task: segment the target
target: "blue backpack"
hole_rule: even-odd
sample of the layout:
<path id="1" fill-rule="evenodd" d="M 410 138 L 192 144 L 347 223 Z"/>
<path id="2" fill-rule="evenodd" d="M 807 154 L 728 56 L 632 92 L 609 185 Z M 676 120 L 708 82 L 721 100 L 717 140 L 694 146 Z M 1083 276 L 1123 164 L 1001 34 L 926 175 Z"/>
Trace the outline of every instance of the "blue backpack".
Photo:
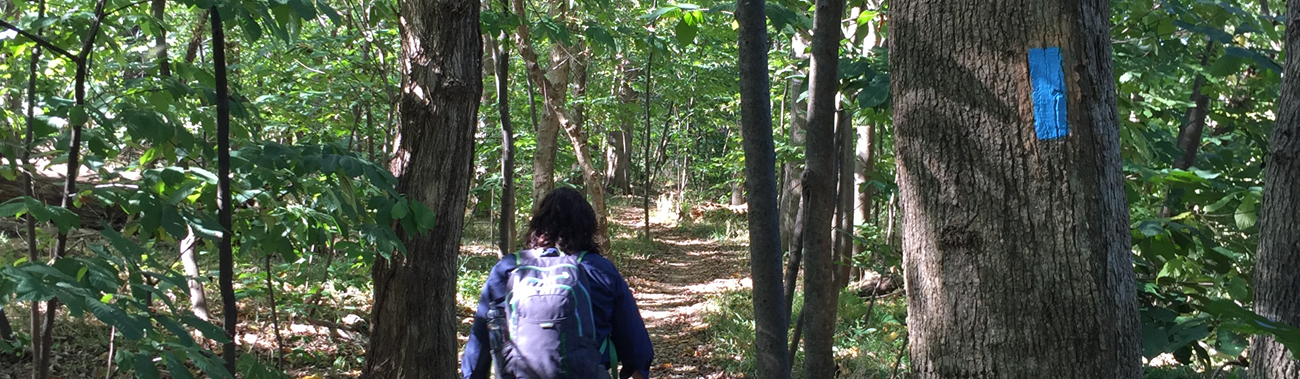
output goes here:
<path id="1" fill-rule="evenodd" d="M 597 340 L 586 271 L 580 267 L 586 252 L 575 255 L 567 254 L 557 249 L 532 249 L 513 253 L 517 266 L 509 275 L 503 313 L 507 330 L 502 349 L 504 371 L 511 376 L 530 379 L 585 379 L 603 377 L 605 373 L 600 363 L 601 349 Z"/>

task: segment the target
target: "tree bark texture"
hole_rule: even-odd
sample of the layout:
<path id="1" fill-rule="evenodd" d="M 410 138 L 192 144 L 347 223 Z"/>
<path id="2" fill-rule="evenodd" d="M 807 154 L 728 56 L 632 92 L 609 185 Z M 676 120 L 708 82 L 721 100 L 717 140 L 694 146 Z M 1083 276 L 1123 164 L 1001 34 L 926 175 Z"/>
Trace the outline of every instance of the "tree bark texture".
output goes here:
<path id="1" fill-rule="evenodd" d="M 800 202 L 802 190 L 802 184 L 803 166 L 802 162 L 790 161 L 783 166 L 784 176 L 781 198 L 781 234 L 783 251 L 790 251 L 795 248 L 791 246 L 797 215 L 801 206 Z M 796 101 L 790 101 L 791 107 L 789 111 L 790 117 L 788 132 L 789 144 L 793 146 L 803 146 L 805 139 L 805 130 L 807 122 L 807 99 Z M 807 83 L 805 79 L 792 77 L 790 87 L 790 97 L 795 100 L 803 93 Z"/>
<path id="2" fill-rule="evenodd" d="M 611 243 L 608 232 L 608 212 L 604 197 L 603 182 L 598 178 L 595 163 L 591 156 L 587 136 L 581 121 L 581 107 L 576 117 L 566 110 L 565 102 L 569 79 L 570 54 L 564 46 L 557 44 L 552 46 L 552 64 L 557 68 L 551 71 L 552 78 L 548 80 L 538 62 L 538 57 L 530 41 L 530 30 L 526 24 L 521 24 L 516 29 L 515 37 L 529 80 L 539 87 L 544 104 L 544 118 L 553 119 L 557 127 L 562 127 L 574 148 L 576 157 L 584 179 L 584 185 L 597 216 L 597 232 L 595 239 L 602 252 L 609 252 Z M 512 5 L 514 13 L 525 20 L 527 15 L 523 0 L 513 0 Z M 534 210 L 545 194 L 539 194 L 534 192 Z M 539 131 L 538 151 L 542 150 Z M 548 128 L 544 119 L 542 128 Z M 553 175 L 553 166 L 548 175 Z M 538 182 L 534 181 L 536 192 Z M 584 65 L 580 71 L 585 71 Z"/>
<path id="3" fill-rule="evenodd" d="M 168 47 L 165 28 L 162 28 L 156 32 L 158 33 L 155 40 L 155 56 L 159 65 L 159 75 L 163 77 L 170 77 L 170 65 L 168 57 Z M 151 7 L 152 16 L 160 23 L 164 22 L 165 18 L 166 0 L 152 0 Z"/>
<path id="4" fill-rule="evenodd" d="M 854 183 L 855 164 L 853 144 L 854 133 L 851 118 L 846 110 L 840 110 L 836 128 L 837 136 L 837 170 L 838 174 L 837 207 L 837 224 L 834 231 L 837 262 L 835 269 L 835 280 L 838 288 L 846 288 L 849 282 L 853 256 L 854 206 L 856 194 Z"/>
<path id="5" fill-rule="evenodd" d="M 796 220 L 794 227 L 794 231 L 790 245 L 790 255 L 784 276 L 784 286 L 785 314 L 793 318 L 793 299 L 795 292 L 803 257 L 803 232 L 806 226 L 806 205 L 808 201 L 805 195 L 799 203 Z M 791 354 L 793 354 L 794 345 L 798 344 L 792 344 L 791 350 Z"/>
<path id="6" fill-rule="evenodd" d="M 908 0 L 892 3 L 890 42 L 897 170 L 902 202 L 904 265 L 908 298 L 911 361 L 915 378 L 1142 378 L 1141 347 L 1127 205 L 1122 185 L 1116 93 L 1109 33 L 1110 2 L 1106 0 L 1018 0 L 993 3 L 975 0 Z M 1035 121 L 1035 87 L 1046 92 L 1055 82 L 1061 87 L 1040 110 L 1049 117 Z M 1038 71 L 1031 71 L 1030 54 L 1060 47 L 1058 58 L 1042 58 Z M 1065 134 L 1044 133 L 1035 126 L 1060 125 L 1063 117 L 1069 129 Z M 1030 74 L 1053 68 L 1061 69 L 1056 80 Z"/>
<path id="7" fill-rule="evenodd" d="M 585 187 L 593 207 L 597 214 L 597 231 L 595 239 L 601 251 L 609 254 L 612 242 L 608 233 L 608 208 L 605 200 L 604 183 L 599 176 L 593 156 L 590 151 L 589 139 L 585 130 L 585 109 L 582 102 L 578 102 L 574 106 L 572 115 L 562 125 L 574 149 L 577 162 L 580 168 Z M 584 98 L 586 91 L 587 67 L 588 63 L 585 58 L 588 54 L 585 46 L 581 46 L 576 57 L 569 59 L 576 81 L 575 97 Z M 552 102 L 553 106 L 559 107 L 562 102 Z M 564 120 L 563 114 L 559 117 Z"/>
<path id="8" fill-rule="evenodd" d="M 1257 252 L 1254 275 L 1255 292 L 1254 299 L 1255 311 L 1266 318 L 1293 326 L 1300 325 L 1300 224 L 1295 221 L 1300 218 L 1300 120 L 1300 81 L 1296 80 L 1300 72 L 1300 60 L 1286 57 L 1277 122 L 1272 132 L 1263 193 L 1263 206 L 1260 213 L 1260 239 Z M 1254 336 L 1249 351 L 1251 367 L 1249 379 L 1269 379 L 1300 378 L 1300 361 L 1294 360 L 1283 346 L 1271 338 L 1263 336 Z M 1300 13 L 1300 0 L 1289 0 L 1286 9 L 1287 36 L 1286 51 L 1300 51 L 1300 35 L 1296 35 Z"/>
<path id="9" fill-rule="evenodd" d="M 867 185 L 873 178 L 875 174 L 874 169 L 876 159 L 874 145 L 878 143 L 876 137 L 876 125 L 870 124 L 857 128 L 855 176 L 855 188 L 862 189 L 856 193 L 855 208 L 855 217 L 863 221 L 862 223 L 872 222 L 873 199 L 875 192 L 875 188 Z M 856 256 L 867 253 L 865 244 L 854 244 L 852 255 Z M 854 278 L 862 278 L 862 273 L 860 268 L 853 268 Z"/>
<path id="10" fill-rule="evenodd" d="M 556 165 L 555 161 L 558 153 L 558 136 L 563 126 L 556 113 L 551 110 L 550 106 L 554 101 L 562 104 L 567 101 L 567 90 L 569 82 L 569 65 L 565 63 L 567 56 L 562 45 L 556 44 L 552 46 L 549 66 L 556 68 L 539 78 L 529 77 L 540 90 L 543 104 L 540 123 L 536 132 L 536 149 L 534 154 L 533 177 L 533 211 L 539 205 L 544 196 L 554 189 Z M 524 60 L 526 67 L 530 72 L 535 67 L 540 70 L 535 53 L 531 63 L 525 56 Z M 523 43 L 532 43 L 525 39 L 516 43 L 521 46 L 521 55 Z M 516 13 L 523 17 L 523 13 Z"/>
<path id="11" fill-rule="evenodd" d="M 494 74 L 502 136 L 502 176 L 503 180 L 501 204 L 501 217 L 498 228 L 500 236 L 499 246 L 502 257 L 515 251 L 515 241 L 514 229 L 516 211 L 515 198 L 515 161 L 514 130 L 510 116 L 509 99 L 509 87 L 508 83 L 510 66 L 509 60 L 510 56 L 505 46 L 507 39 L 506 34 L 502 33 L 495 44 L 492 52 L 495 66 Z"/>
<path id="12" fill-rule="evenodd" d="M 233 237 L 231 192 L 230 185 L 230 120 L 229 87 L 225 54 L 224 30 L 219 9 L 214 5 L 209 11 L 212 27 L 212 43 L 214 70 L 216 84 L 217 122 L 218 186 L 217 196 L 218 219 L 222 232 L 218 247 L 219 271 L 219 284 L 222 303 L 223 327 L 229 341 L 223 344 L 223 356 L 226 369 L 232 373 L 236 372 L 237 351 L 236 347 L 238 310 L 233 286 L 234 266 L 232 243 Z"/>
<path id="13" fill-rule="evenodd" d="M 397 149 L 391 168 L 398 179 L 398 191 L 410 199 L 427 205 L 437 216 L 437 225 L 424 235 L 404 230 L 398 232 L 406 247 L 406 253 L 395 252 L 390 259 L 377 259 L 372 270 L 375 288 L 371 337 L 362 376 L 370 378 L 445 378 L 456 376 L 458 364 L 456 293 L 457 260 L 469 184 L 473 177 L 476 120 L 482 92 L 482 41 L 479 35 L 480 2 L 475 0 L 451 0 L 421 1 L 408 0 L 399 2 L 403 57 L 400 61 L 403 80 L 399 101 L 399 126 Z"/>
<path id="14" fill-rule="evenodd" d="M 775 169 L 775 151 L 771 119 L 770 82 L 768 71 L 768 41 L 764 0 L 740 0 L 737 4 L 739 79 L 741 99 L 741 129 L 745 159 L 746 184 L 751 200 L 748 216 L 756 339 L 756 364 L 755 377 L 763 379 L 788 379 L 791 375 L 790 362 L 787 357 L 786 341 L 790 315 L 784 309 L 779 210 Z"/>
<path id="15" fill-rule="evenodd" d="M 207 303 L 206 294 L 202 285 L 197 278 L 201 275 L 196 261 L 198 239 L 191 229 L 187 228 L 187 235 L 181 240 L 179 248 L 180 258 L 187 281 L 191 309 L 195 316 L 206 321 L 210 319 L 209 308 Z"/>
<path id="16" fill-rule="evenodd" d="M 836 174 L 835 124 L 837 117 L 837 111 L 839 45 L 842 37 L 839 25 L 843 17 L 845 0 L 816 0 L 811 53 L 807 132 L 805 143 L 805 166 L 803 189 L 807 194 L 806 229 L 803 234 L 803 253 L 805 262 L 804 287 L 805 331 L 806 337 L 804 378 L 833 378 L 836 370 L 833 351 L 838 295 L 834 274 L 836 268 L 832 232 L 838 178 Z"/>
<path id="17" fill-rule="evenodd" d="M 1183 154 L 1175 158 L 1172 165 L 1174 169 L 1187 170 L 1193 166 L 1199 151 L 1209 110 L 1210 96 L 1203 93 L 1207 78 L 1203 75 L 1197 74 L 1193 84 L 1193 89 L 1190 99 L 1194 105 L 1186 111 L 1186 120 L 1180 129 L 1176 139 L 1176 145 Z M 1176 208 L 1181 208 L 1182 198 L 1186 191 L 1184 188 L 1170 187 L 1158 215 L 1161 218 L 1169 218 Z M 1206 49 L 1201 58 L 1201 68 L 1209 68 L 1211 57 L 1216 48 L 1217 43 L 1207 38 Z"/>
<path id="18" fill-rule="evenodd" d="M 606 183 L 610 189 L 620 189 L 626 194 L 631 194 L 630 180 L 631 164 L 631 157 L 630 153 L 632 148 L 631 134 L 625 125 L 623 130 L 609 132 L 606 156 L 607 167 L 606 174 Z"/>
<path id="19" fill-rule="evenodd" d="M 20 154 L 21 163 L 25 167 L 29 166 L 31 149 L 34 139 L 34 132 L 37 70 L 42 50 L 39 46 L 32 49 L 29 64 L 29 73 L 27 97 L 28 101 L 26 112 L 27 116 L 23 148 Z M 41 326 L 42 315 L 38 301 L 31 301 L 29 315 L 30 327 L 30 336 L 32 343 L 33 361 L 40 361 L 42 335 Z M 25 238 L 29 262 L 38 262 L 39 257 L 38 253 L 36 235 L 36 220 L 30 212 L 26 212 L 24 218 L 26 234 Z M 23 176 L 22 191 L 24 196 L 30 197 L 34 196 L 34 178 L 29 170 L 23 170 Z M 44 18 L 45 14 L 45 0 L 38 0 L 38 17 Z M 39 378 L 40 374 L 38 370 L 32 370 L 32 378 Z M 39 37 L 43 31 L 39 27 L 35 32 Z"/>

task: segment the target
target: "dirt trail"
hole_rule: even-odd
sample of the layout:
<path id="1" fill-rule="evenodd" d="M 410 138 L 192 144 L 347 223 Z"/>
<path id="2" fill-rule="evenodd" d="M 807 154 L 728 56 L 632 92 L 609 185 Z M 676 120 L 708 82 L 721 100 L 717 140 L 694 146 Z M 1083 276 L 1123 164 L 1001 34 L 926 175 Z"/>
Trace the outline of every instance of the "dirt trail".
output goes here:
<path id="1" fill-rule="evenodd" d="M 704 332 L 707 327 L 703 319 L 703 312 L 709 296 L 748 285 L 747 247 L 737 242 L 719 241 L 691 236 L 680 230 L 652 223 L 652 236 L 660 249 L 646 256 L 624 256 L 620 270 L 628 282 L 637 300 L 655 348 L 656 358 L 651 373 L 653 378 L 681 379 L 708 378 L 727 378 L 719 369 L 707 361 L 711 344 Z M 631 228 L 639 227 L 641 218 L 640 210 L 632 207 L 612 208 L 613 221 Z"/>

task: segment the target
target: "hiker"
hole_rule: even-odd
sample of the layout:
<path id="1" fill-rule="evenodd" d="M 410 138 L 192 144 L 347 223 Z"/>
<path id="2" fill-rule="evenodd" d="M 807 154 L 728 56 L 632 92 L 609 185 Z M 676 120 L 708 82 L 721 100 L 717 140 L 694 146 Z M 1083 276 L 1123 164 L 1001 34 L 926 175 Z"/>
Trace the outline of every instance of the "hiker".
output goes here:
<path id="1" fill-rule="evenodd" d="M 653 356 L 653 348 L 639 310 L 626 282 L 612 263 L 603 256 L 593 238 L 596 232 L 595 212 L 582 194 L 572 188 L 560 188 L 552 191 L 542 200 L 529 224 L 525 250 L 506 256 L 494 266 L 482 291 L 461 365 L 462 376 L 467 379 L 488 379 L 489 367 L 495 367 L 499 377 L 509 379 L 582 379 L 619 378 L 649 379 L 649 369 Z M 623 365 L 616 375 L 611 374 L 620 361 Z"/>

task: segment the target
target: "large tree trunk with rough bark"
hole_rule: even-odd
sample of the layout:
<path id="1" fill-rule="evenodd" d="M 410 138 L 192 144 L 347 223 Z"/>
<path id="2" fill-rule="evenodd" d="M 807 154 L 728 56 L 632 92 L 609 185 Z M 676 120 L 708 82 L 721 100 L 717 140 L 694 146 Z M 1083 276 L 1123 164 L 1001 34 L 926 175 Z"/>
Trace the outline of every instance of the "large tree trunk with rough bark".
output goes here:
<path id="1" fill-rule="evenodd" d="M 1108 0 L 1024 0 L 1000 2 L 995 7 L 979 0 L 905 0 L 892 3 L 890 47 L 898 181 L 902 200 L 904 265 L 908 298 L 911 363 L 915 378 L 1023 378 L 1096 379 L 1142 378 L 1141 337 L 1131 256 L 1128 210 L 1122 182 L 1116 94 L 1110 46 L 1110 4 Z"/>
<path id="2" fill-rule="evenodd" d="M 1255 294 L 1254 303 L 1256 312 L 1269 319 L 1294 326 L 1300 325 L 1300 223 L 1296 222 L 1300 217 L 1300 121 L 1300 67 L 1300 60 L 1288 55 L 1286 59 L 1277 122 L 1273 130 L 1269 150 L 1263 196 L 1263 205 L 1260 215 L 1260 235 L 1254 273 Z M 1300 378 L 1300 361 L 1291 358 L 1290 353 L 1274 339 L 1264 336 L 1254 336 L 1250 346 L 1250 379 L 1289 379 Z M 1291 0 L 1287 2 L 1286 19 L 1288 31 L 1300 27 L 1300 0 Z M 1300 36 L 1288 32 L 1286 47 L 1287 51 L 1300 51 Z"/>
<path id="3" fill-rule="evenodd" d="M 789 324 L 789 315 L 785 308 L 782 280 L 782 254 L 779 231 L 780 226 L 775 167 L 775 151 L 771 121 L 770 82 L 768 71 L 768 42 L 764 0 L 740 0 L 737 4 L 738 39 L 741 105 L 741 130 L 746 161 L 745 165 L 746 183 L 751 202 L 748 217 L 756 338 L 756 362 L 755 379 L 788 379 L 791 375 L 791 363 L 786 357 L 786 331 Z"/>
<path id="4" fill-rule="evenodd" d="M 835 328 L 839 288 L 835 285 L 835 260 L 832 233 L 838 177 L 836 171 L 835 127 L 837 112 L 839 46 L 842 36 L 839 26 L 843 17 L 845 0 L 817 0 L 815 6 L 810 68 L 809 72 L 808 119 L 805 149 L 806 163 L 802 186 L 808 200 L 803 241 L 805 297 L 803 314 L 806 337 L 804 376 L 808 378 L 833 378 L 837 369 L 832 348 Z"/>
<path id="5" fill-rule="evenodd" d="M 372 270 L 375 287 L 371 339 L 367 350 L 363 376 L 369 378 L 445 378 L 456 376 L 458 354 L 456 296 L 457 258 L 469 185 L 473 177 L 474 134 L 482 89 L 482 41 L 479 35 L 479 0 L 449 0 L 427 1 L 404 0 L 400 2 L 403 82 L 398 104 L 400 113 L 395 156 L 391 168 L 398 179 L 398 191 L 413 201 L 421 201 L 435 213 L 438 225 L 425 234 L 405 230 L 398 232 L 406 247 L 406 253 L 394 253 L 390 259 L 377 259 Z"/>

